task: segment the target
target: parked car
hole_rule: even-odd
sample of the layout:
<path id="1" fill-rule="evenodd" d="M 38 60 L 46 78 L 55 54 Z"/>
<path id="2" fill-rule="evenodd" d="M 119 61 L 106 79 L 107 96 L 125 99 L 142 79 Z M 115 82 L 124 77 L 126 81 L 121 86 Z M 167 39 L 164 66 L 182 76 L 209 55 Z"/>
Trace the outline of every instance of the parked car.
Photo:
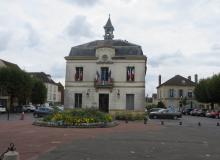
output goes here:
<path id="1" fill-rule="evenodd" d="M 210 118 L 220 118 L 220 111 L 216 111 L 215 110 L 207 112 L 206 116 Z"/>
<path id="2" fill-rule="evenodd" d="M 0 113 L 2 113 L 6 112 L 6 107 L 2 105 L 0 105 Z"/>
<path id="3" fill-rule="evenodd" d="M 53 109 L 49 107 L 40 107 L 34 111 L 33 116 L 36 117 L 42 117 L 47 115 L 51 115 L 53 113 Z"/>
<path id="4" fill-rule="evenodd" d="M 196 116 L 201 116 L 205 117 L 206 115 L 207 109 L 200 109 L 196 112 Z"/>
<path id="5" fill-rule="evenodd" d="M 174 119 L 181 118 L 182 116 L 181 112 L 173 112 L 168 109 L 162 109 L 160 110 L 155 112 L 151 112 L 149 115 L 149 118 L 155 119 L 159 118 L 160 119 Z"/>
<path id="6" fill-rule="evenodd" d="M 36 108 L 35 106 L 31 105 L 24 105 L 23 107 L 23 111 L 26 112 L 34 112 Z"/>
<path id="7" fill-rule="evenodd" d="M 186 115 L 190 115 L 190 112 L 194 109 L 192 108 L 185 108 L 182 110 L 182 114 Z"/>
<path id="8" fill-rule="evenodd" d="M 155 112 L 159 111 L 160 110 L 165 108 L 152 108 L 150 109 L 149 109 L 148 113 Z"/>
<path id="9" fill-rule="evenodd" d="M 199 109 L 193 109 L 190 113 L 190 115 L 195 116 L 197 116 L 198 112 Z"/>
<path id="10" fill-rule="evenodd" d="M 56 106 L 52 107 L 52 108 L 59 111 L 60 112 L 64 111 L 64 107 L 62 106 Z"/>

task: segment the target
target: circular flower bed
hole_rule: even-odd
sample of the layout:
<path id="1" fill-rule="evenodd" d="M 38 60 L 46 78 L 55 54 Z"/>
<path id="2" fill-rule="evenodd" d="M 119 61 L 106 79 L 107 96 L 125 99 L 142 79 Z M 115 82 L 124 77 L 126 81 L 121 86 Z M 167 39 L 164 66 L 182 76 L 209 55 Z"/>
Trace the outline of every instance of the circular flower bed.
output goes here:
<path id="1" fill-rule="evenodd" d="M 115 126 L 118 124 L 117 123 L 112 121 L 112 116 L 109 114 L 101 112 L 96 109 L 91 108 L 87 108 L 85 109 L 75 109 L 62 112 L 56 112 L 56 111 L 51 115 L 47 116 L 40 120 L 36 121 L 33 123 L 34 125 L 52 127 L 56 127 L 81 128 L 85 128 L 110 127 Z"/>

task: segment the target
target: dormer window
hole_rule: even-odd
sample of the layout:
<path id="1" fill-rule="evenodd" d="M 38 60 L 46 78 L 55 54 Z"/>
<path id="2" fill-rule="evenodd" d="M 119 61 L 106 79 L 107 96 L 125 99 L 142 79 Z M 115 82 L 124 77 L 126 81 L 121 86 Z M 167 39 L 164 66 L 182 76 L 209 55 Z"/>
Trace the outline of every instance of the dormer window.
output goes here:
<path id="1" fill-rule="evenodd" d="M 76 81 L 83 81 L 83 67 L 76 67 L 75 80 Z"/>

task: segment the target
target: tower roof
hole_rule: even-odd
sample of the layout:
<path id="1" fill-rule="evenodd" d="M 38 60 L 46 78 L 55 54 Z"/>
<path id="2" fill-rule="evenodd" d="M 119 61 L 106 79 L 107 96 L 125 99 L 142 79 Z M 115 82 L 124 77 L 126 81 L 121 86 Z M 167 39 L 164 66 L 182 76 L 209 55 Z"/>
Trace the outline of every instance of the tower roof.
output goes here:
<path id="1" fill-rule="evenodd" d="M 114 28 L 111 22 L 110 15 L 109 16 L 109 17 L 106 24 L 105 24 L 104 28 L 113 28 L 114 31 Z"/>
<path id="2" fill-rule="evenodd" d="M 114 28 L 111 22 L 110 15 L 109 16 L 109 17 L 105 26 L 104 27 L 105 32 L 104 39 L 107 40 L 112 40 L 114 37 L 113 33 L 114 29 Z"/>

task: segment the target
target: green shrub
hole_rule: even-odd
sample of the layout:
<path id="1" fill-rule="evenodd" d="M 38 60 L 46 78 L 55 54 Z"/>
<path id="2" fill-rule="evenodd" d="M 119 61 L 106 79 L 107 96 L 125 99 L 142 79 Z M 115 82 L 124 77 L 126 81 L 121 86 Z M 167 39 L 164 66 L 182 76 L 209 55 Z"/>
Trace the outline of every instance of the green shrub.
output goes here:
<path id="1" fill-rule="evenodd" d="M 145 114 L 143 113 L 134 112 L 128 111 L 119 111 L 121 112 L 116 112 L 115 115 L 115 119 L 118 120 L 128 120 L 132 121 L 137 120 L 143 120 L 145 116 Z"/>

